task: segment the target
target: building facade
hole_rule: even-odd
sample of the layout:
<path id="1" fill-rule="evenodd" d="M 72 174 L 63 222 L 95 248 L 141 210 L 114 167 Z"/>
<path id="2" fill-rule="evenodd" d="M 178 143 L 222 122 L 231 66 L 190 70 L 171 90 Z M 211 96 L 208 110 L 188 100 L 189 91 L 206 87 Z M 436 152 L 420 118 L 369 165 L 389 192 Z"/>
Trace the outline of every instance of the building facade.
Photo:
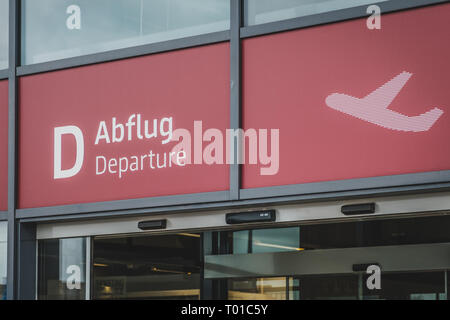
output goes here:
<path id="1" fill-rule="evenodd" d="M 270 299 L 291 300 L 314 299 L 449 299 L 450 243 L 450 41 L 450 1 L 437 0 L 158 0 L 0 0 L 0 295 L 5 299 Z"/>

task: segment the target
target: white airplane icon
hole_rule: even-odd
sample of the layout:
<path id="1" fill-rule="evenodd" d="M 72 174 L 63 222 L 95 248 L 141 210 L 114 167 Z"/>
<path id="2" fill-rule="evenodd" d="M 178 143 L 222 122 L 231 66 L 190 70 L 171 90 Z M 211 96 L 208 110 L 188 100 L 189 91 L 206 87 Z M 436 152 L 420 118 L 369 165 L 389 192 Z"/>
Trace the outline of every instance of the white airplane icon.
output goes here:
<path id="1" fill-rule="evenodd" d="M 436 122 L 444 112 L 440 108 L 435 108 L 427 112 L 417 116 L 409 116 L 387 109 L 405 85 L 412 75 L 410 72 L 402 72 L 394 78 L 362 99 L 353 97 L 345 94 L 333 93 L 326 98 L 326 104 L 331 108 L 368 122 L 375 124 L 388 129 L 409 132 L 421 132 L 428 131 Z"/>

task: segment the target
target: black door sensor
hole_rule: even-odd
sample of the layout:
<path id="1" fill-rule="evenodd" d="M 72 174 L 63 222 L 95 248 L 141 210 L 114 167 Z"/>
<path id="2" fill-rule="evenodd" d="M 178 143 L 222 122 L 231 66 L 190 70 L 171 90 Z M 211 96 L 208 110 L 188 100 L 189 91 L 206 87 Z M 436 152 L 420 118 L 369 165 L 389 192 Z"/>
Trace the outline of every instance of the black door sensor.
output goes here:
<path id="1" fill-rule="evenodd" d="M 226 215 L 226 223 L 229 224 L 256 223 L 254 222 L 272 222 L 276 220 L 276 214 L 275 210 L 265 210 L 263 211 L 244 212 L 238 213 L 231 213 Z"/>
<path id="2" fill-rule="evenodd" d="M 341 211 L 344 215 L 352 215 L 367 214 L 371 214 L 375 213 L 375 203 L 365 203 L 367 204 L 362 204 L 348 205 L 342 206 Z"/>
<path id="3" fill-rule="evenodd" d="M 167 224 L 167 220 L 165 219 L 161 220 L 143 221 L 142 221 L 138 223 L 138 228 L 142 230 L 150 230 L 165 229 Z"/>

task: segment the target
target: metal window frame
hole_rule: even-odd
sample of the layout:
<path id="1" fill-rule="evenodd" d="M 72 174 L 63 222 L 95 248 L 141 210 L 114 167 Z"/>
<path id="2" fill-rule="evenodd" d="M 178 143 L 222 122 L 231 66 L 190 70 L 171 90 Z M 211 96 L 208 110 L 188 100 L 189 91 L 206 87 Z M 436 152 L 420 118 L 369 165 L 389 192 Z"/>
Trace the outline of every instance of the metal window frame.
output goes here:
<path id="1" fill-rule="evenodd" d="M 241 27 L 241 36 L 243 39 L 252 37 L 286 31 L 326 24 L 359 18 L 369 16 L 366 12 L 368 5 L 364 5 L 333 11 L 326 12 L 307 16 L 267 23 Z M 381 8 L 381 14 L 383 14 L 420 7 L 425 6 L 448 2 L 448 0 L 387 0 L 389 1 L 374 3 Z"/>
<path id="2" fill-rule="evenodd" d="M 316 194 L 323 194 L 352 191 L 359 195 L 364 195 L 369 189 L 376 189 L 380 190 L 384 189 L 389 193 L 389 188 L 398 187 L 406 192 L 414 190 L 426 189 L 435 187 L 444 190 L 450 186 L 450 170 L 444 170 L 442 171 L 426 172 L 364 178 L 288 185 L 269 187 L 242 189 L 240 191 L 240 199 L 255 199 L 267 197 L 302 195 L 311 195 L 311 199 L 314 199 Z M 368 5 L 360 6 L 302 17 L 285 20 L 250 26 L 245 26 L 241 28 L 241 39 L 245 39 L 249 38 L 294 30 L 326 24 L 361 18 L 367 16 L 366 12 Z M 405 10 L 450 2 L 449 0 L 391 0 L 375 4 L 380 7 L 382 14 L 396 12 Z"/>
<path id="3" fill-rule="evenodd" d="M 246 212 L 248 210 L 240 208 L 235 210 L 227 208 L 203 211 L 184 212 L 183 216 L 178 213 L 170 212 L 162 213 L 153 219 L 162 219 L 167 221 L 167 227 L 163 230 L 141 230 L 138 225 L 141 221 L 149 220 L 149 216 L 144 213 L 138 216 L 113 218 L 107 217 L 101 217 L 91 220 L 82 219 L 78 220 L 63 220 L 41 223 L 36 227 L 36 235 L 38 240 L 45 239 L 54 239 L 90 236 L 97 237 L 110 237 L 145 234 L 149 235 L 177 233 L 181 232 L 232 231 L 265 228 L 277 228 L 308 224 L 372 221 L 376 220 L 405 219 L 424 217 L 450 216 L 448 204 L 450 192 L 444 192 L 415 195 L 398 195 L 380 198 L 370 197 L 364 199 L 324 201 L 315 203 L 268 205 L 259 209 L 266 210 L 276 210 L 276 222 L 261 222 L 232 225 L 226 223 L 226 215 L 230 213 Z M 375 212 L 371 214 L 345 215 L 341 211 L 343 205 L 359 204 L 363 201 L 367 203 L 375 203 Z"/>
<path id="4" fill-rule="evenodd" d="M 177 50 L 199 46 L 229 41 L 230 37 L 230 32 L 226 30 L 216 32 L 193 36 L 177 39 L 143 45 L 125 48 L 85 55 L 46 62 L 26 65 L 19 65 L 17 68 L 17 76 L 23 76 L 59 70 L 83 66 L 120 60 L 158 53 Z"/>
<path id="5" fill-rule="evenodd" d="M 242 85 L 241 80 L 242 60 L 241 45 L 243 40 L 248 38 L 342 21 L 366 17 L 366 6 L 362 6 L 292 19 L 253 26 L 243 26 L 243 0 L 230 0 L 230 30 L 139 46 L 31 65 L 20 66 L 21 16 L 20 0 L 9 0 L 9 69 L 0 71 L 0 80 L 8 80 L 9 86 L 8 103 L 9 107 L 8 152 L 8 212 L 0 212 L 0 219 L 8 220 L 8 299 L 26 296 L 18 289 L 19 277 L 28 271 L 34 274 L 35 262 L 26 263 L 26 256 L 21 253 L 26 251 L 22 244 L 31 240 L 37 222 L 133 215 L 146 213 L 179 212 L 195 211 L 218 208 L 229 208 L 298 202 L 307 202 L 400 194 L 409 194 L 438 191 L 450 190 L 450 170 L 443 171 L 347 180 L 250 189 L 241 189 L 241 167 L 237 164 L 230 166 L 230 187 L 228 191 L 94 203 L 26 209 L 17 209 L 18 123 L 18 79 L 23 76 L 71 68 L 199 46 L 223 42 L 230 42 L 230 128 L 241 128 L 241 99 Z M 379 3 L 382 13 L 386 13 L 450 2 L 449 0 L 392 0 Z M 23 229 L 30 229 L 25 232 L 19 232 Z"/>
<path id="6" fill-rule="evenodd" d="M 242 128 L 241 119 L 241 94 L 242 90 L 241 75 L 241 63 L 242 59 L 241 54 L 241 43 L 240 32 L 243 20 L 243 1 L 239 0 L 231 0 L 230 7 L 231 12 L 230 16 L 231 20 L 230 25 L 231 30 L 230 33 L 230 114 L 230 129 L 236 130 Z M 241 141 L 239 138 L 237 142 L 233 144 L 234 148 L 234 158 L 230 167 L 230 200 L 240 200 L 241 175 L 241 165 L 239 165 L 238 159 L 240 155 L 241 145 Z"/>
<path id="7" fill-rule="evenodd" d="M 299 201 L 310 201 L 349 196 L 349 192 L 354 196 L 372 195 L 374 190 L 383 195 L 390 195 L 396 187 L 396 191 L 415 192 L 432 189 L 443 190 L 450 187 L 450 170 L 344 180 L 247 189 L 241 189 L 241 165 L 236 163 L 230 166 L 230 187 L 227 191 L 145 198 L 36 208 L 17 209 L 17 218 L 23 219 L 40 217 L 44 218 L 70 215 L 85 214 L 85 218 L 101 212 L 114 216 L 126 214 L 131 210 L 136 210 L 154 208 L 167 209 L 167 207 L 193 205 L 200 209 L 205 202 L 219 208 L 225 206 L 246 205 L 242 200 L 253 200 L 269 198 L 277 202 L 289 201 L 286 197 L 297 197 Z M 230 0 L 231 19 L 230 30 L 158 43 L 106 52 L 31 65 L 17 67 L 17 77 L 75 67 L 107 62 L 144 55 L 228 41 L 230 42 L 230 129 L 241 128 L 241 94 L 242 89 L 241 76 L 242 65 L 241 42 L 247 38 L 345 20 L 366 17 L 366 6 L 362 6 L 260 25 L 242 27 L 243 19 L 243 0 Z M 384 13 L 447 2 L 448 0 L 392 0 L 378 4 Z M 237 157 L 239 144 L 235 144 L 235 157 Z"/>
<path id="8" fill-rule="evenodd" d="M 4 70 L 0 70 L 0 81 L 3 80 L 8 80 L 9 76 L 9 69 L 2 69 Z"/>
<path id="9" fill-rule="evenodd" d="M 15 0 L 9 0 L 9 58 L 8 81 L 8 221 L 7 278 L 7 299 L 11 300 L 16 297 L 18 281 L 17 272 L 17 256 L 18 258 L 17 237 L 18 225 L 16 219 L 16 206 L 17 156 L 17 85 L 18 81 L 16 71 L 19 60 L 20 28 L 19 24 L 20 2 Z"/>

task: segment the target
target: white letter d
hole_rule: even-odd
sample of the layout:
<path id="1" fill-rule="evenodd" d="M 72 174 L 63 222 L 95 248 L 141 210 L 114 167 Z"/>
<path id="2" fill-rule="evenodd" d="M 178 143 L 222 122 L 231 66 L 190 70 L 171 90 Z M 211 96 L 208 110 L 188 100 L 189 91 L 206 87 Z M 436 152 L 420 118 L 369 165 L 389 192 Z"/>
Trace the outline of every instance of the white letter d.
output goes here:
<path id="1" fill-rule="evenodd" d="M 74 126 L 67 126 L 61 127 L 54 128 L 54 179 L 60 179 L 69 178 L 74 176 L 79 173 L 82 167 L 84 158 L 84 141 L 82 131 L 78 127 Z M 61 148 L 62 141 L 61 137 L 65 134 L 71 134 L 75 137 L 76 141 L 76 159 L 75 164 L 71 169 L 61 170 Z"/>

